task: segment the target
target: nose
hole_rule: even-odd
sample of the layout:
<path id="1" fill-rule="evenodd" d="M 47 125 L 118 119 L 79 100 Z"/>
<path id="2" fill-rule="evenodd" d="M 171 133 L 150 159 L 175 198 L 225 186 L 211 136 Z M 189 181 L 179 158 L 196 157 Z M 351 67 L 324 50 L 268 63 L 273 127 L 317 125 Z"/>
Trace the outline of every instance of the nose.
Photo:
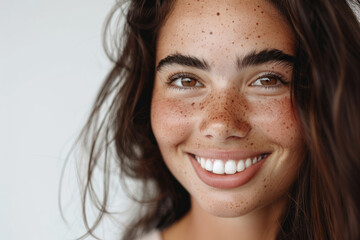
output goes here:
<path id="1" fill-rule="evenodd" d="M 231 95 L 222 93 L 222 96 L 212 97 L 204 107 L 202 116 L 202 120 L 200 126 L 200 131 L 203 136 L 209 139 L 213 139 L 218 141 L 223 142 L 230 139 L 237 139 L 244 138 L 250 133 L 251 127 L 248 117 L 248 107 L 246 101 L 243 99 L 239 99 L 239 97 L 231 97 Z"/>

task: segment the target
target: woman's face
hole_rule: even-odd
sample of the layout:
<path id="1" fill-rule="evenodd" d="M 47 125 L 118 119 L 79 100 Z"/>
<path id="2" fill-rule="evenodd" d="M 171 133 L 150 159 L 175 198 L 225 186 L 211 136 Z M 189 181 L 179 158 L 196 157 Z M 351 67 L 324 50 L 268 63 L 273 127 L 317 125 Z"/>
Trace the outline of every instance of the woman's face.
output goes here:
<path id="1" fill-rule="evenodd" d="M 157 66 L 151 108 L 151 125 L 165 163 L 173 174 L 202 208 L 213 215 L 231 217 L 239 216 L 282 200 L 296 176 L 303 154 L 303 144 L 300 125 L 290 100 L 290 87 L 294 49 L 294 37 L 289 25 L 276 9 L 266 1 L 254 0 L 240 1 L 236 0 L 228 1 L 207 0 L 203 1 L 176 1 L 172 11 L 160 31 L 157 44 L 156 61 Z"/>

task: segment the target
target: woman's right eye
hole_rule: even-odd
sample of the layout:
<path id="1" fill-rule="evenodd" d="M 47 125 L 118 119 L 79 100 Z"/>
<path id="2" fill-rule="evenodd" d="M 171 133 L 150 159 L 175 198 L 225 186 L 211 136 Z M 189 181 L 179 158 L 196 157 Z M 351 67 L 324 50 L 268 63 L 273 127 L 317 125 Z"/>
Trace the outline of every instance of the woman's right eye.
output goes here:
<path id="1" fill-rule="evenodd" d="M 192 77 L 188 76 L 175 76 L 170 79 L 170 85 L 174 87 L 181 88 L 189 88 L 200 87 L 204 87 L 204 85 L 202 84 L 196 79 Z"/>

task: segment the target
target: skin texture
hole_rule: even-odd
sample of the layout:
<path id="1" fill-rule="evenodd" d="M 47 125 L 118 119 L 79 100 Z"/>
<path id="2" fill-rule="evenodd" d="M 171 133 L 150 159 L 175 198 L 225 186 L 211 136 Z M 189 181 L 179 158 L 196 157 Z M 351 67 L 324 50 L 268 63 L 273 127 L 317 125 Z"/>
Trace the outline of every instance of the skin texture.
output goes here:
<path id="1" fill-rule="evenodd" d="M 278 230 L 278 223 L 286 204 L 286 193 L 294 181 L 303 156 L 304 148 L 300 124 L 290 100 L 291 66 L 275 62 L 238 68 L 237 59 L 254 51 L 258 52 L 268 49 L 276 49 L 293 56 L 295 49 L 293 35 L 286 21 L 274 7 L 265 1 L 218 1 L 176 1 L 173 10 L 159 33 L 156 58 L 157 64 L 169 55 L 178 54 L 195 57 L 204 61 L 209 65 L 206 70 L 178 64 L 169 64 L 160 68 L 156 73 L 151 108 L 151 124 L 165 163 L 173 174 L 191 195 L 191 210 L 184 218 L 163 233 L 163 239 L 238 239 L 240 235 L 245 239 L 274 239 Z M 188 155 L 206 149 L 223 152 L 234 151 L 252 151 L 264 153 L 271 153 L 259 170 L 247 183 L 238 187 L 227 189 L 215 188 L 206 184 L 198 177 Z M 256 80 L 270 72 L 280 75 L 285 83 L 272 79 L 271 88 L 267 88 Z M 187 76 L 195 86 L 191 87 L 182 86 L 180 79 L 173 76 L 180 73 Z"/>

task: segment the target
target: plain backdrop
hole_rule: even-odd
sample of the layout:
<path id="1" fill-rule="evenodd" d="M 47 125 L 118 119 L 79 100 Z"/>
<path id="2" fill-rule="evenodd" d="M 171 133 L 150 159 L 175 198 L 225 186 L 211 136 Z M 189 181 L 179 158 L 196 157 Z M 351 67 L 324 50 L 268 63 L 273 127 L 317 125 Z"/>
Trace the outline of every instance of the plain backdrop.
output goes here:
<path id="1" fill-rule="evenodd" d="M 68 218 L 68 225 L 65 224 L 60 215 L 58 205 L 58 190 L 61 171 L 66 157 L 81 127 L 84 123 L 99 86 L 110 68 L 110 63 L 104 53 L 101 42 L 103 21 L 116 0 L 0 0 L 0 240 L 52 240 L 75 239 L 83 230 L 79 213 L 78 196 L 71 187 L 76 186 L 76 179 L 70 174 L 66 175 L 67 180 L 64 184 L 65 212 Z M 103 239 L 116 239 L 116 228 L 103 231 L 110 234 Z"/>
<path id="2" fill-rule="evenodd" d="M 86 119 L 99 86 L 110 68 L 110 63 L 103 50 L 101 41 L 103 23 L 115 0 L 0 0 L 0 201 L 0 240 L 25 240 L 74 239 L 82 230 L 80 215 L 70 214 L 68 227 L 61 218 L 58 206 L 58 189 L 61 170 L 69 150 Z M 65 183 L 64 198 L 76 201 L 77 195 Z M 65 212 L 69 212 L 68 207 L 71 203 L 65 207 Z"/>

